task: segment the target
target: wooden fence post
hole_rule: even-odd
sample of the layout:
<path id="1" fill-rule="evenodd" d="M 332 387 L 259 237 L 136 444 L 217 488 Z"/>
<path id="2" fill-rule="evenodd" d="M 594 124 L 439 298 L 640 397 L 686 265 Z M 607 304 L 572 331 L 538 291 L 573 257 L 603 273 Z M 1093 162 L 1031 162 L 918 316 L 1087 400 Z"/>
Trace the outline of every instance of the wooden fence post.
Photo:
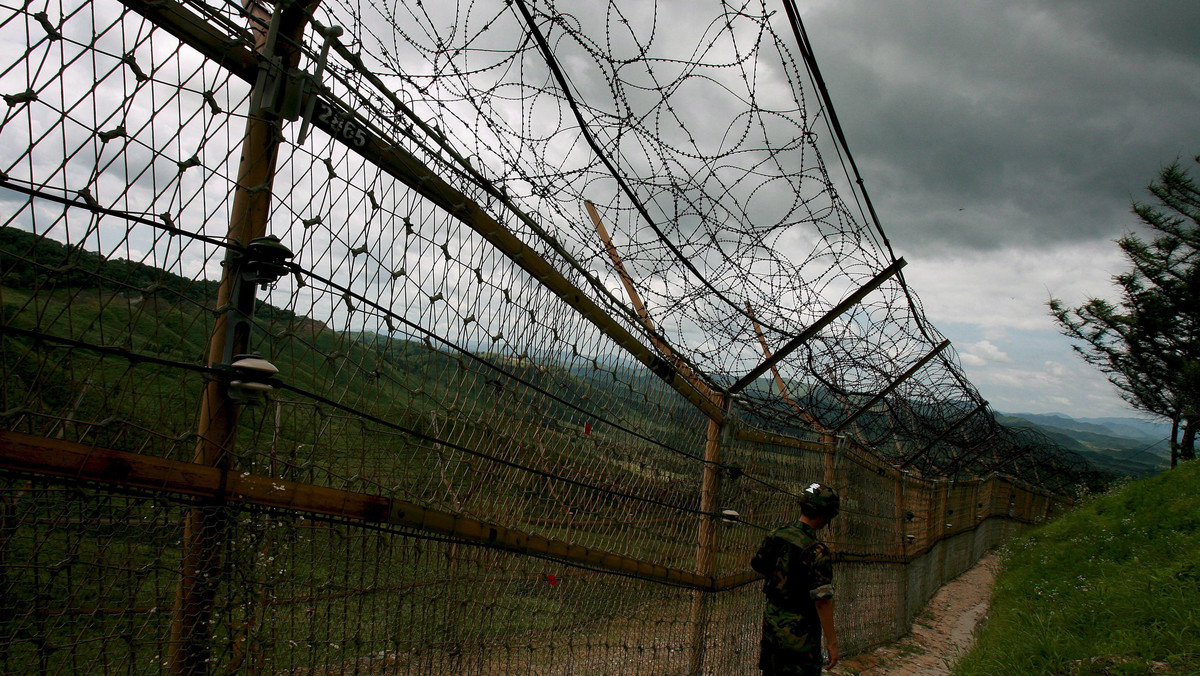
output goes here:
<path id="1" fill-rule="evenodd" d="M 907 633 L 908 621 L 907 613 L 909 588 L 908 581 L 908 570 L 909 564 L 907 548 L 907 529 L 908 531 L 906 477 L 904 473 L 898 470 L 892 470 L 889 474 L 893 476 L 895 481 L 894 494 L 894 513 L 896 521 L 897 542 L 894 550 L 901 564 L 899 568 L 899 599 L 897 603 L 895 638 Z"/>
<path id="2" fill-rule="evenodd" d="M 715 514 L 719 507 L 721 444 L 723 423 L 710 417 L 707 426 L 702 479 L 700 508 L 702 512 L 698 537 L 696 573 L 702 576 L 711 576 L 713 572 L 713 559 L 716 546 L 716 525 Z M 692 623 L 692 634 L 688 674 L 694 676 L 702 675 L 707 643 L 708 615 L 708 591 L 696 590 L 693 594 L 691 617 Z M 728 399 L 722 398 L 717 401 L 721 408 L 727 411 Z"/>
<path id="3" fill-rule="evenodd" d="M 180 580 L 172 615 L 168 651 L 168 672 L 174 676 L 197 676 L 209 672 L 212 609 L 221 579 L 222 557 L 228 535 L 228 514 L 223 499 L 200 500 L 186 513 L 181 551 Z M 247 118 L 227 237 L 228 244 L 239 249 L 266 234 L 281 136 L 278 131 L 279 118 L 268 111 L 251 110 Z M 210 378 L 202 394 L 194 462 L 222 469 L 230 469 L 237 430 L 238 403 L 229 397 L 226 383 Z M 299 63 L 298 45 L 315 0 L 287 4 L 281 0 L 272 16 L 260 2 L 248 0 L 246 8 L 253 18 L 250 27 L 256 39 L 256 49 L 267 57 L 278 56 L 286 67 Z M 230 332 L 228 313 L 238 311 L 239 298 L 235 298 L 239 272 L 227 254 L 218 291 L 217 316 L 209 342 L 207 360 L 210 367 L 224 362 L 227 355 L 246 352 L 249 338 L 248 324 Z M 259 100 L 263 93 L 256 88 L 251 100 Z M 272 41 L 272 32 L 282 38 Z"/>
<path id="4" fill-rule="evenodd" d="M 585 207 L 635 309 L 638 319 L 647 330 L 655 346 L 670 362 L 675 371 L 695 389 L 713 408 L 699 407 L 708 414 L 700 499 L 701 515 L 698 536 L 696 572 L 701 576 L 711 576 L 716 545 L 716 527 L 715 514 L 719 506 L 721 446 L 723 428 L 729 421 L 731 397 L 720 393 L 707 385 L 683 360 L 678 358 L 673 348 L 657 336 L 654 324 L 595 206 L 589 201 L 585 201 Z M 707 597 L 708 591 L 696 590 L 693 594 L 691 613 L 692 636 L 690 645 L 688 675 L 695 676 L 702 674 L 707 638 L 708 616 Z"/>

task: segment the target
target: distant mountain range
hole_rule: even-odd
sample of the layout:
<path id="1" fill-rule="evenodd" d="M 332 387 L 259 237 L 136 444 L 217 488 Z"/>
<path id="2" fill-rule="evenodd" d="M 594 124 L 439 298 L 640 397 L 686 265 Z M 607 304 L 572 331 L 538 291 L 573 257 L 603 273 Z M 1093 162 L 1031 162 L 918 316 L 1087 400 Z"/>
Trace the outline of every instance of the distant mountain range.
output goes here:
<path id="1" fill-rule="evenodd" d="M 1169 467 L 1169 423 L 1130 417 L 1074 418 L 1060 413 L 1042 414 L 1024 413 L 998 414 L 996 419 L 1003 424 L 1038 429 L 1064 448 L 1078 453 L 1100 470 L 1119 475 L 1139 476 L 1156 473 Z"/>

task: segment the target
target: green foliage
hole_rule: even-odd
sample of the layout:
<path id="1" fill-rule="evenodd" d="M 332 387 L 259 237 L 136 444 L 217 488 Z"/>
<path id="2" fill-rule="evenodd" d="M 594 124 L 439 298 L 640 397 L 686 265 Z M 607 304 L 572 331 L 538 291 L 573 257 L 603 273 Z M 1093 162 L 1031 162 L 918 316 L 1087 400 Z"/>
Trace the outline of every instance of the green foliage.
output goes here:
<path id="1" fill-rule="evenodd" d="M 0 227 L 0 283 L 5 287 L 22 290 L 53 288 L 85 288 L 98 287 L 113 291 L 138 291 L 155 294 L 169 301 L 188 299 L 205 305 L 216 298 L 218 282 L 185 278 L 142 263 L 123 259 L 109 260 L 100 254 L 11 227 Z"/>
<path id="2" fill-rule="evenodd" d="M 1190 462 L 1159 476 L 1131 483 L 1091 500 L 1071 514 L 1014 540 L 1004 548 L 1005 564 L 994 591 L 991 615 L 976 646 L 955 668 L 955 676 L 1010 674 L 1200 674 L 1200 523 L 1200 463 Z"/>
<path id="3" fill-rule="evenodd" d="M 1132 269 L 1113 278 L 1122 296 L 1117 304 L 1095 297 L 1076 308 L 1067 308 L 1059 298 L 1049 301 L 1049 310 L 1064 334 L 1078 341 L 1075 349 L 1089 363 L 1100 369 L 1135 408 L 1184 423 L 1184 435 L 1179 457 L 1194 458 L 1194 437 L 1200 421 L 1200 189 L 1178 161 L 1161 170 L 1157 181 L 1148 187 L 1158 204 L 1134 203 L 1133 210 L 1153 238 L 1148 241 L 1135 234 L 1128 234 L 1117 241 Z"/>
<path id="4" fill-rule="evenodd" d="M 210 308 L 216 302 L 219 283 L 215 281 L 183 277 L 143 263 L 124 259 L 108 259 L 101 254 L 11 227 L 0 226 L 0 285 L 10 289 L 43 293 L 53 290 L 92 288 L 134 296 L 154 297 L 170 303 L 187 301 Z M 259 321 L 286 322 L 297 319 L 293 312 L 257 301 L 255 313 Z M 6 321 L 9 315 L 7 308 L 4 315 Z"/>

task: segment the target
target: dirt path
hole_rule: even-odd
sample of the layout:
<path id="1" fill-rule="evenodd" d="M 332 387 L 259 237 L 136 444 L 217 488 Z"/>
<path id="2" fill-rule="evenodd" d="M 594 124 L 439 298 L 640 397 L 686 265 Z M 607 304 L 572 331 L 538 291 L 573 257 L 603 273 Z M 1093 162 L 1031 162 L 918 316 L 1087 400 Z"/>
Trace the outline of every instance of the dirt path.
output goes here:
<path id="1" fill-rule="evenodd" d="M 949 672 L 949 666 L 970 647 L 975 629 L 987 613 L 989 599 L 998 564 L 995 554 L 987 554 L 975 566 L 939 590 L 916 619 L 911 633 L 895 642 L 881 646 L 869 653 L 844 660 L 833 673 L 860 676 L 946 676 Z"/>

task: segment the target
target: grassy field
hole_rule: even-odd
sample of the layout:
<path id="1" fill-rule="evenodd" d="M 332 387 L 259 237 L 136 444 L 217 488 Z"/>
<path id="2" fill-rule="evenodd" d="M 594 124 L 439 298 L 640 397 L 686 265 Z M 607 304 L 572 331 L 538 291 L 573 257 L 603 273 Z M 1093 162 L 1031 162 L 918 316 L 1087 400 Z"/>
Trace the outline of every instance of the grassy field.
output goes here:
<path id="1" fill-rule="evenodd" d="M 994 591 L 991 615 L 974 650 L 964 657 L 953 672 L 955 676 L 1019 674 L 1125 675 L 1142 674 L 1200 674 L 1200 463 L 1193 462 L 1152 478 L 1126 484 L 1087 502 L 1071 514 L 1014 540 L 1004 548 L 1005 565 Z"/>
<path id="2" fill-rule="evenodd" d="M 231 461 L 232 470 L 405 500 L 581 545 L 685 570 L 695 564 L 702 448 L 708 423 L 655 375 L 624 361 L 567 356 L 559 344 L 473 353 L 455 351 L 413 332 L 389 335 L 332 328 L 289 309 L 260 305 L 250 345 L 278 367 L 285 388 L 241 410 Z M 567 568 L 552 561 L 242 505 L 205 507 L 221 525 L 212 542 L 221 559 L 212 606 L 212 660 L 221 670 L 305 673 L 400 668 L 422 673 L 507 673 L 505 664 L 532 673 L 599 673 L 626 659 L 643 673 L 681 673 L 691 641 L 693 594 L 688 590 Z M 126 261 L 113 261 L 0 227 L 0 400 L 0 428 L 192 462 L 203 376 L 188 367 L 205 363 L 205 347 L 215 321 L 211 285 Z M 184 521 L 193 504 L 174 496 L 0 474 L 0 673 L 35 673 L 161 672 L 184 552 Z M 820 455 L 766 444 L 735 446 L 751 474 L 769 478 L 770 486 L 728 474 L 727 502 L 766 524 L 781 521 L 792 501 L 773 486 L 788 486 L 824 464 Z M 729 664 L 741 664 L 756 647 L 758 590 L 748 589 L 713 602 L 720 631 L 711 648 Z M 724 525 L 715 570 L 739 572 L 761 533 Z M 862 511 L 847 536 L 870 547 L 892 531 L 872 512 Z M 746 424 L 774 425 L 774 418 L 746 416 Z"/>
<path id="3" fill-rule="evenodd" d="M 696 453 L 705 427 L 679 425 L 694 415 L 678 398 L 655 396 L 658 378 L 617 364 L 573 371 L 569 360 L 544 350 L 532 358 L 484 354 L 514 378 L 429 341 L 335 330 L 281 308 L 261 305 L 252 345 L 280 368 L 283 381 L 413 432 L 409 434 L 287 391 L 242 410 L 234 468 L 335 488 L 394 496 L 673 566 L 690 566 L 696 558 L 693 515 L 547 479 L 539 471 L 687 507 L 696 504 L 701 465 L 604 425 L 584 435 L 583 421 L 613 420 L 652 439 Z M 224 668 L 316 669 L 370 656 L 421 662 L 528 644 L 540 654 L 564 632 L 605 646 L 613 620 L 643 617 L 642 607 L 669 608 L 671 616 L 689 617 L 690 592 L 565 571 L 559 564 L 238 506 L 229 510 L 223 541 L 223 575 L 214 606 L 213 659 Z M 215 286 L 126 261 L 113 261 L 6 228 L 0 232 L 0 408 L 4 428 L 191 461 L 202 377 L 190 370 L 67 346 L 19 333 L 22 329 L 188 364 L 202 364 L 215 316 L 211 308 Z M 185 503 L 167 496 L 128 495 L 119 490 L 0 475 L 0 672 L 73 673 L 97 672 L 160 673 L 178 581 Z M 457 446 L 533 469 L 520 470 L 460 451 Z M 688 628 L 671 625 L 672 646 L 689 640 Z M 577 402 L 584 412 L 569 408 L 558 399 Z"/>

